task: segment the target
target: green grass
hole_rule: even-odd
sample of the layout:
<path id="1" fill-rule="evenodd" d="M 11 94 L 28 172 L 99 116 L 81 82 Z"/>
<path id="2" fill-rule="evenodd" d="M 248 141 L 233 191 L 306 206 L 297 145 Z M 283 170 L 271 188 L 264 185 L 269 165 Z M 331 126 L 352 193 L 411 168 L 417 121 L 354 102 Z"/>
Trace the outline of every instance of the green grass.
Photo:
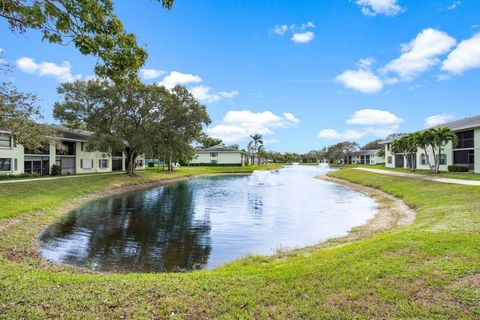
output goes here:
<path id="1" fill-rule="evenodd" d="M 46 264 L 37 256 L 33 240 L 41 229 L 62 215 L 57 207 L 72 197 L 72 191 L 63 185 L 59 199 L 52 191 L 48 210 L 22 215 L 0 222 L 0 318 L 136 318 L 210 319 L 215 318 L 285 318 L 363 319 L 374 318 L 480 318 L 480 187 L 443 184 L 345 169 L 331 174 L 336 177 L 381 189 L 402 198 L 418 210 L 418 215 L 413 225 L 376 235 L 371 238 L 330 248 L 312 248 L 293 253 L 268 257 L 250 257 L 210 271 L 202 271 L 183 274 L 94 274 L 67 266 Z M 0 206 L 7 217 L 14 206 L 7 210 L 2 206 L 10 201 L 15 201 L 26 210 L 31 210 L 18 195 L 8 193 Z M 112 182 L 100 179 L 90 190 L 87 182 L 76 184 L 84 192 L 111 186 Z M 44 181 L 36 189 L 26 190 L 23 196 L 31 195 L 48 187 Z M 81 200 L 68 200 L 70 207 L 78 205 Z M 5 187 L 0 185 L 0 194 L 4 195 Z"/>
<path id="2" fill-rule="evenodd" d="M 424 175 L 434 176 L 447 178 L 469 180 L 480 180 L 480 175 L 472 172 L 439 172 L 438 174 L 434 174 L 429 170 L 422 170 L 418 169 L 413 172 L 407 169 L 401 168 L 389 168 L 382 165 L 363 165 L 359 164 L 345 165 L 332 165 L 332 167 L 348 168 L 357 167 L 363 167 L 368 168 L 385 170 L 398 172 L 409 173 Z"/>

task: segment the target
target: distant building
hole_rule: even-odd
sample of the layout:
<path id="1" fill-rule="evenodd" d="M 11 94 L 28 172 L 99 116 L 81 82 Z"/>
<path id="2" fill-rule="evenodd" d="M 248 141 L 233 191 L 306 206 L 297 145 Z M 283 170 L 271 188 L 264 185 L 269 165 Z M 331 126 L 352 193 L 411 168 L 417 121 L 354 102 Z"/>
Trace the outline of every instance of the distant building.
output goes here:
<path id="1" fill-rule="evenodd" d="M 189 165 L 194 166 L 210 165 L 229 166 L 241 166 L 245 165 L 250 164 L 255 160 L 253 156 L 249 157 L 247 153 L 244 151 L 233 148 L 230 148 L 223 145 L 219 145 L 206 148 L 196 148 L 195 154 L 194 158 L 190 161 Z"/>
<path id="2" fill-rule="evenodd" d="M 379 153 L 381 149 L 375 149 L 371 150 L 361 150 L 354 153 L 351 158 L 351 163 L 354 164 L 364 164 L 369 165 L 384 164 L 385 162 L 385 158 L 379 156 Z"/>
<path id="3" fill-rule="evenodd" d="M 126 160 L 124 152 L 113 153 L 109 150 L 104 152 L 100 151 L 88 151 L 87 139 L 94 133 L 86 131 L 72 130 L 60 127 L 56 127 L 57 133 L 61 144 L 63 148 L 57 149 L 57 144 L 53 142 L 41 149 L 37 150 L 32 150 L 24 147 L 16 142 L 15 138 L 9 132 L 0 130 L 0 174 L 19 174 L 26 173 L 44 175 L 49 175 L 51 172 L 52 165 L 59 165 L 61 175 L 93 173 L 120 171 L 126 171 Z M 143 156 L 137 158 L 136 169 L 144 169 L 145 165 Z"/>
<path id="4" fill-rule="evenodd" d="M 448 171 L 448 166 L 454 165 L 466 167 L 470 171 L 480 174 L 480 115 L 435 126 L 434 128 L 441 127 L 451 128 L 457 135 L 458 141 L 456 145 L 449 143 L 445 146 L 443 152 L 439 157 L 440 167 L 440 171 Z M 403 154 L 394 154 L 391 149 L 393 141 L 384 141 L 385 147 L 386 167 L 395 168 L 407 168 L 407 160 Z M 419 148 L 416 154 L 416 163 L 418 169 L 430 170 L 427 160 L 427 155 L 424 150 Z M 431 148 L 427 148 L 427 153 L 432 163 L 434 160 Z"/>

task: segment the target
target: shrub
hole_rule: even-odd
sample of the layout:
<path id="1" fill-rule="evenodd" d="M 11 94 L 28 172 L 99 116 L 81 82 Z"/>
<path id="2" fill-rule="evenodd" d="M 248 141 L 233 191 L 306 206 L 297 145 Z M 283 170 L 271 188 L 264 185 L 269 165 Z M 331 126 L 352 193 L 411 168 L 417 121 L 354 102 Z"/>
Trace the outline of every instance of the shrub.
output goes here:
<path id="1" fill-rule="evenodd" d="M 0 174 L 0 180 L 14 179 L 25 178 L 35 178 L 42 177 L 38 174 L 35 174 L 23 173 L 21 174 Z"/>
<path id="2" fill-rule="evenodd" d="M 60 166 L 54 164 L 53 166 L 52 164 L 51 171 L 51 176 L 59 176 L 61 174 L 61 170 Z"/>
<path id="3" fill-rule="evenodd" d="M 149 162 L 148 165 L 148 167 L 153 168 L 155 166 L 154 162 Z"/>
<path id="4" fill-rule="evenodd" d="M 448 167 L 448 171 L 451 172 L 467 172 L 469 171 L 468 167 L 465 166 L 451 165 L 449 166 Z"/>

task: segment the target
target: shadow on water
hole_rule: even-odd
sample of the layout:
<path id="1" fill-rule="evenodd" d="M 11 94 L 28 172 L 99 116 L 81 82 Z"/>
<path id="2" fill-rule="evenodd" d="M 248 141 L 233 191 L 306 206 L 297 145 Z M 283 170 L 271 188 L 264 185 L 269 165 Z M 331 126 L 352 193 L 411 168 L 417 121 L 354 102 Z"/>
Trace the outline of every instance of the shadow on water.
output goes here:
<path id="1" fill-rule="evenodd" d="M 345 187 L 312 178 L 326 172 L 325 168 L 294 166 L 274 173 L 261 173 L 248 177 L 231 176 L 200 178 L 159 187 L 127 193 L 93 201 L 72 212 L 64 219 L 48 227 L 41 235 L 39 245 L 42 256 L 49 260 L 102 271 L 141 272 L 186 271 L 214 267 L 249 254 L 272 254 L 279 248 L 294 248 L 310 245 L 329 238 L 346 234 L 353 226 L 360 225 L 374 215 L 376 208 L 374 201 L 359 193 Z"/>

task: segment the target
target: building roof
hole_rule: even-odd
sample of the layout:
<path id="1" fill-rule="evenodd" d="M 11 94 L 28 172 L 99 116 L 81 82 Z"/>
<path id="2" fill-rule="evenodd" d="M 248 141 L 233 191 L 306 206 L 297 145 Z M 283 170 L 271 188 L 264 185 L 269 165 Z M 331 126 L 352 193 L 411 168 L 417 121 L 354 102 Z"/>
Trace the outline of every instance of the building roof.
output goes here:
<path id="1" fill-rule="evenodd" d="M 54 126 L 54 128 L 61 137 L 65 139 L 78 140 L 86 140 L 95 133 L 92 132 L 79 130 L 77 130 L 71 129 L 59 126 Z"/>
<path id="2" fill-rule="evenodd" d="M 381 149 L 367 149 L 363 150 L 360 150 L 354 153 L 354 154 L 358 156 L 363 155 L 365 155 L 376 156 L 380 150 Z"/>
<path id="3" fill-rule="evenodd" d="M 196 147 L 196 151 L 201 152 L 245 152 L 243 151 L 238 149 L 232 148 L 227 147 L 223 145 L 218 145 L 207 148 Z"/>
<path id="4" fill-rule="evenodd" d="M 433 128 L 445 127 L 457 131 L 457 130 L 470 129 L 480 127 L 480 115 L 470 117 L 442 124 L 432 127 Z"/>

